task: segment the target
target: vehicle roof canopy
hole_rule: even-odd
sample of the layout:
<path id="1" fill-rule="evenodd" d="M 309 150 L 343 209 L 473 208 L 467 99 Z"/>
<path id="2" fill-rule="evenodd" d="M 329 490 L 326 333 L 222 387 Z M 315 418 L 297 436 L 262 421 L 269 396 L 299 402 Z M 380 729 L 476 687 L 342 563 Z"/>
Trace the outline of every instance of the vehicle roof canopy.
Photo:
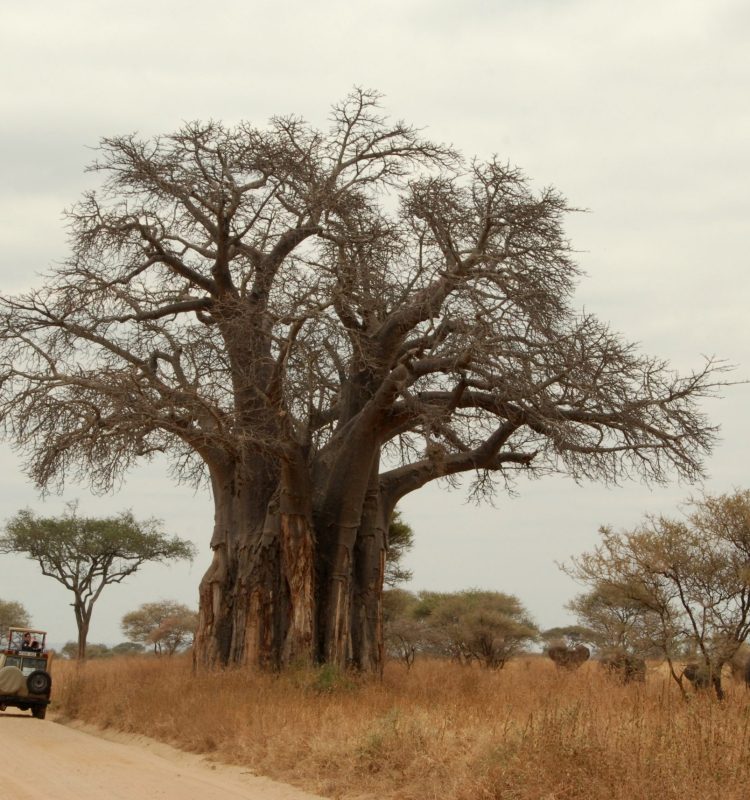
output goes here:
<path id="1" fill-rule="evenodd" d="M 9 634 L 16 632 L 20 632 L 22 635 L 26 633 L 35 634 L 45 636 L 47 632 L 42 630 L 31 628 L 21 627 L 17 627 L 11 626 L 9 629 Z"/>
<path id="2" fill-rule="evenodd" d="M 27 650 L 27 645 L 24 641 L 25 636 L 29 635 L 31 638 L 28 649 L 38 652 L 44 651 L 46 647 L 46 631 L 33 628 L 19 627 L 10 627 L 8 630 L 7 643 L 2 646 L 7 649 L 16 651 Z M 4 638 L 0 635 L 0 642 Z"/>

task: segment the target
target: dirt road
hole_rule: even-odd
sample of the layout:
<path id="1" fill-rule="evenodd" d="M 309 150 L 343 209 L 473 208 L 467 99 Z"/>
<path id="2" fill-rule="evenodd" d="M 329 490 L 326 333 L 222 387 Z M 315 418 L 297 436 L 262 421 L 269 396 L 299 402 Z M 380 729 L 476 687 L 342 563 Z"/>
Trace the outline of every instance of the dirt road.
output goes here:
<path id="1" fill-rule="evenodd" d="M 255 776 L 246 769 L 211 764 L 204 759 L 143 738 L 120 735 L 105 738 L 47 720 L 41 721 L 15 709 L 9 709 L 0 716 L 0 799 L 17 800 L 177 800 L 322 800 L 315 796 L 265 778 Z"/>

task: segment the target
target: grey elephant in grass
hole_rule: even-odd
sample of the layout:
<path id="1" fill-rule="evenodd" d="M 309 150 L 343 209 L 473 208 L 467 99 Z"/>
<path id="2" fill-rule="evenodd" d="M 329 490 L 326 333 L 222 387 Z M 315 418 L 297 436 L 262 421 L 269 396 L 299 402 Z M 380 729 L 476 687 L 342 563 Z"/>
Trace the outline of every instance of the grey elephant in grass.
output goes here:
<path id="1" fill-rule="evenodd" d="M 622 651 L 614 651 L 603 656 L 600 661 L 601 665 L 605 668 L 612 674 L 617 676 L 625 683 L 645 681 L 646 671 L 646 664 L 644 659 L 633 654 Z"/>
<path id="2" fill-rule="evenodd" d="M 750 689 L 750 655 L 749 648 L 745 645 L 739 650 L 729 662 L 732 676 L 736 680 L 744 683 L 746 688 Z"/>
<path id="3" fill-rule="evenodd" d="M 726 697 L 722 683 L 722 671 L 720 667 L 712 668 L 711 664 L 704 664 L 692 662 L 686 665 L 681 673 L 680 680 L 684 677 L 691 683 L 696 691 L 712 688 L 716 695 L 717 699 L 722 700 Z"/>
<path id="4" fill-rule="evenodd" d="M 709 670 L 706 666 L 695 663 L 689 663 L 683 668 L 682 675 L 697 689 L 708 689 L 712 684 L 711 674 Z"/>
<path id="5" fill-rule="evenodd" d="M 572 670 L 577 669 L 590 658 L 590 650 L 585 646 L 580 644 L 573 647 L 569 647 L 565 645 L 552 645 L 547 650 L 547 654 L 555 663 L 558 668 L 563 668 Z"/>

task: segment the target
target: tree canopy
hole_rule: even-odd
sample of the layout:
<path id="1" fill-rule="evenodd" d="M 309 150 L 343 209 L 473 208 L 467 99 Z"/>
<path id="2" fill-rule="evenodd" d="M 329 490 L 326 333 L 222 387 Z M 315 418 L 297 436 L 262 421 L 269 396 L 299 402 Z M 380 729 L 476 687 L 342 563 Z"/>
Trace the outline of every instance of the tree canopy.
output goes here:
<path id="1" fill-rule="evenodd" d="M 576 311 L 571 301 L 579 273 L 562 225 L 570 204 L 554 188 L 533 189 L 521 170 L 498 158 L 470 159 L 423 137 L 416 128 L 384 118 L 375 92 L 357 90 L 332 108 L 327 131 L 294 116 L 274 117 L 266 127 L 193 122 L 172 134 L 145 140 L 134 135 L 104 138 L 91 168 L 103 181 L 68 211 L 71 255 L 47 274 L 43 287 L 0 299 L 0 416 L 6 434 L 25 456 L 26 469 L 40 487 L 57 487 L 68 477 L 87 477 L 95 489 L 106 491 L 139 459 L 165 453 L 178 479 L 210 482 L 216 507 L 212 562 L 201 585 L 196 660 L 202 664 L 253 663 L 277 666 L 302 658 L 376 668 L 382 654 L 381 595 L 390 516 L 399 499 L 435 480 L 455 481 L 465 473 L 476 498 L 513 484 L 517 475 L 557 472 L 598 480 L 696 478 L 716 434 L 699 405 L 721 382 L 721 365 L 711 361 L 680 377 L 663 360 L 643 354 L 591 314 Z"/>
<path id="2" fill-rule="evenodd" d="M 548 645 L 558 644 L 568 647 L 574 647 L 577 645 L 586 643 L 596 645 L 601 642 L 601 638 L 597 631 L 593 628 L 585 625 L 570 625 L 566 626 L 558 626 L 540 632 L 540 638 Z"/>
<path id="3" fill-rule="evenodd" d="M 29 627 L 31 623 L 31 619 L 29 613 L 21 603 L 16 601 L 0 600 L 0 644 L 7 638 L 9 627 Z"/>
<path id="4" fill-rule="evenodd" d="M 163 654 L 172 655 L 179 650 L 191 646 L 198 621 L 198 614 L 185 605 L 174 601 L 162 600 L 143 604 L 123 617 L 121 623 L 122 631 L 131 642 L 151 646 L 155 654 Z"/>
<path id="5" fill-rule="evenodd" d="M 6 523 L 4 535 L 0 536 L 0 554 L 20 554 L 37 562 L 43 575 L 54 578 L 73 594 L 73 605 L 78 631 L 78 658 L 86 656 L 86 642 L 94 605 L 107 585 L 121 582 L 148 562 L 162 563 L 175 559 L 193 559 L 195 547 L 191 543 L 161 532 L 161 521 L 154 519 L 138 522 L 129 511 L 107 518 L 91 518 L 78 516 L 76 505 L 69 505 L 66 513 L 60 517 L 47 518 L 38 516 L 29 510 L 23 510 Z"/>
<path id="6" fill-rule="evenodd" d="M 567 604 L 567 608 L 575 614 L 580 623 L 591 631 L 590 641 L 605 651 L 620 651 L 639 656 L 651 655 L 655 649 L 662 650 L 653 640 L 654 636 L 651 613 L 640 601 L 633 599 L 627 591 L 608 583 L 595 583 L 589 591 L 578 595 Z"/>
<path id="7" fill-rule="evenodd" d="M 419 596 L 419 602 L 413 612 L 415 617 L 426 622 L 429 629 L 432 649 L 463 662 L 475 661 L 489 668 L 502 668 L 510 658 L 520 652 L 537 637 L 538 629 L 525 608 L 517 597 L 500 592 L 476 590 L 466 590 L 458 593 L 423 592 Z"/>
<path id="8" fill-rule="evenodd" d="M 414 544 L 414 532 L 412 528 L 404 519 L 400 511 L 395 509 L 389 525 L 388 534 L 388 550 L 386 556 L 384 572 L 384 586 L 391 588 L 408 581 L 413 577 L 412 571 L 405 568 L 402 564 L 402 557 L 411 550 Z"/>

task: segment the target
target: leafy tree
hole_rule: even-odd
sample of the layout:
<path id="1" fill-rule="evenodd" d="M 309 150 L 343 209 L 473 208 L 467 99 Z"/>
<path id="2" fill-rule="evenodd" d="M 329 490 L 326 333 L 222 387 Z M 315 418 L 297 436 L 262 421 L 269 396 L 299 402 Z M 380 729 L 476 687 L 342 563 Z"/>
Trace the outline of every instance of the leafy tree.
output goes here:
<path id="1" fill-rule="evenodd" d="M 99 659 L 112 657 L 115 653 L 108 645 L 101 643 L 88 643 L 86 649 L 86 659 Z M 80 658 L 79 653 L 79 645 L 78 641 L 68 641 L 63 647 L 61 651 L 62 657 L 69 659 L 76 659 Z"/>
<path id="2" fill-rule="evenodd" d="M 410 669 L 414 662 L 417 652 L 424 650 L 427 631 L 424 620 L 417 618 L 418 598 L 414 593 L 398 588 L 384 590 L 383 597 L 383 611 L 384 641 L 387 654 L 400 660 Z"/>
<path id="3" fill-rule="evenodd" d="M 186 606 L 174 601 L 163 600 L 161 601 L 142 604 L 139 608 L 127 614 L 122 618 L 121 627 L 124 633 L 131 641 L 153 646 L 154 653 L 172 655 L 179 649 L 191 646 L 197 625 L 197 613 Z"/>
<path id="4" fill-rule="evenodd" d="M 383 596 L 383 620 L 387 622 L 411 612 L 415 609 L 418 601 L 417 595 L 410 591 L 400 588 L 392 588 L 384 591 Z"/>
<path id="5" fill-rule="evenodd" d="M 112 654 L 116 656 L 138 655 L 144 653 L 144 646 L 135 642 L 122 642 L 111 648 Z"/>
<path id="6" fill-rule="evenodd" d="M 73 594 L 73 605 L 78 632 L 77 658 L 86 658 L 88 633 L 94 606 L 105 586 L 121 582 L 148 562 L 164 563 L 176 559 L 193 559 L 194 547 L 190 542 L 160 532 L 161 522 L 155 518 L 138 523 L 130 512 L 123 512 L 116 516 L 104 518 L 78 517 L 76 505 L 69 505 L 65 514 L 58 518 L 40 518 L 29 510 L 23 510 L 6 523 L 5 533 L 0 538 L 0 553 L 22 554 L 38 563 L 43 574 L 58 581 Z"/>
<path id="7" fill-rule="evenodd" d="M 579 594 L 566 607 L 575 613 L 580 623 L 592 632 L 590 641 L 603 650 L 622 652 L 640 656 L 650 655 L 654 647 L 654 628 L 651 610 L 621 591 L 618 587 L 607 584 L 601 584 L 593 587 L 590 592 Z"/>
<path id="8" fill-rule="evenodd" d="M 718 698 L 723 698 L 721 674 L 723 666 L 733 658 L 750 633 L 750 491 L 737 491 L 731 494 L 704 497 L 690 502 L 683 518 L 649 517 L 636 529 L 617 533 L 606 527 L 601 529 L 601 543 L 595 550 L 573 560 L 571 574 L 606 595 L 623 598 L 636 612 L 640 636 L 661 649 L 668 661 L 671 673 L 682 689 L 682 675 L 677 674 L 673 662 L 675 653 L 689 649 L 699 661 L 692 670 L 705 683 L 712 685 Z"/>
<path id="9" fill-rule="evenodd" d="M 133 655 L 143 653 L 143 646 L 133 642 L 123 642 L 111 647 L 102 643 L 88 643 L 86 650 L 86 659 L 99 659 L 117 656 Z M 65 658 L 70 659 L 78 659 L 78 641 L 68 641 L 63 647 L 60 654 Z"/>
<path id="10" fill-rule="evenodd" d="M 469 590 L 453 594 L 425 592 L 421 594 L 416 616 L 426 621 L 433 634 L 438 647 L 443 653 L 463 662 L 477 661 L 487 667 L 502 668 L 510 658 L 520 652 L 537 637 L 538 629 L 517 597 L 499 592 Z"/>
<path id="11" fill-rule="evenodd" d="M 413 548 L 414 540 L 414 532 L 412 528 L 403 518 L 400 511 L 396 509 L 393 513 L 388 530 L 388 543 L 384 574 L 384 586 L 393 589 L 397 584 L 409 581 L 413 576 L 411 571 L 404 568 L 401 564 L 402 557 Z"/>
<path id="12" fill-rule="evenodd" d="M 483 498 L 513 483 L 517 474 L 563 472 L 578 478 L 663 480 L 672 470 L 685 479 L 698 477 L 715 434 L 696 403 L 722 382 L 713 362 L 682 378 L 613 333 L 593 316 L 575 312 L 571 301 L 578 274 L 562 224 L 570 206 L 556 190 L 533 191 L 520 171 L 499 160 L 465 160 L 449 148 L 427 141 L 411 126 L 382 117 L 375 93 L 357 90 L 331 110 L 329 130 L 321 132 L 295 116 L 273 118 L 267 127 L 194 123 L 148 142 L 133 135 L 103 139 L 93 168 L 104 182 L 68 212 L 71 254 L 38 289 L 0 300 L 0 417 L 39 487 L 56 487 L 70 474 L 90 476 L 94 489 L 107 490 L 139 459 L 165 453 L 181 480 L 210 483 L 215 507 L 212 562 L 201 583 L 195 663 L 205 665 L 250 662 L 274 667 L 303 659 L 378 669 L 384 558 L 389 520 L 399 499 L 432 481 L 470 476 L 472 495 Z"/>
<path id="13" fill-rule="evenodd" d="M 6 638 L 10 627 L 29 627 L 31 623 L 29 613 L 20 602 L 0 600 L 0 645 Z"/>
<path id="14" fill-rule="evenodd" d="M 550 644 L 559 643 L 568 646 L 573 646 L 584 643 L 596 645 L 600 642 L 600 637 L 594 629 L 583 625 L 570 625 L 550 628 L 540 633 L 540 637 L 545 643 Z"/>

